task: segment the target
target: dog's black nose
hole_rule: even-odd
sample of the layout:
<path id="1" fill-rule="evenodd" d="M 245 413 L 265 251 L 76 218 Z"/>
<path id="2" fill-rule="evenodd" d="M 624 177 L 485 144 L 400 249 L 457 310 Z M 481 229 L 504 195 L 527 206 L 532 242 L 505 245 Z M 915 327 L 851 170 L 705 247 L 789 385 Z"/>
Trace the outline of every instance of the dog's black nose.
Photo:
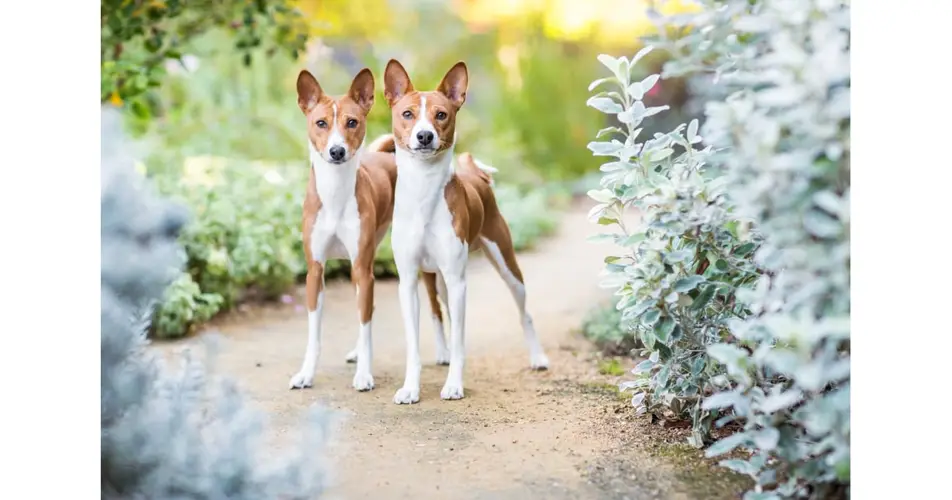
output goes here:
<path id="1" fill-rule="evenodd" d="M 429 131 L 421 131 L 417 133 L 417 139 L 421 146 L 428 146 L 433 142 L 434 136 L 433 132 Z"/>
<path id="2" fill-rule="evenodd" d="M 329 151 L 330 158 L 335 161 L 339 161 L 343 160 L 346 150 L 341 146 L 333 146 Z"/>

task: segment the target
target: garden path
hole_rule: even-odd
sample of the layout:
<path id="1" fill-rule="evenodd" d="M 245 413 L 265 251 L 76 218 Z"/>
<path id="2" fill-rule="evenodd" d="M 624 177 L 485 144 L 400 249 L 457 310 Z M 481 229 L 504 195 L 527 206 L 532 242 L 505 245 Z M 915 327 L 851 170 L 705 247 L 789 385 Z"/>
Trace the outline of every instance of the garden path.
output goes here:
<path id="1" fill-rule="evenodd" d="M 354 366 L 344 360 L 357 335 L 355 299 L 350 283 L 330 282 L 326 290 L 322 353 L 313 389 L 289 391 L 288 380 L 298 370 L 306 339 L 306 316 L 300 289 L 282 306 L 252 308 L 214 324 L 224 338 L 215 366 L 237 379 L 255 403 L 268 412 L 275 434 L 272 446 L 280 446 L 296 434 L 305 407 L 321 401 L 342 414 L 329 460 L 334 476 L 329 499 L 572 499 L 737 498 L 737 481 L 703 463 L 670 454 L 648 435 L 666 430 L 637 422 L 625 400 L 610 388 L 620 378 L 599 373 L 591 346 L 576 333 L 585 313 L 608 297 L 597 285 L 603 258 L 611 249 L 585 240 L 598 229 L 586 220 L 586 206 L 578 205 L 565 214 L 557 234 L 518 257 L 528 286 L 528 306 L 552 364 L 548 372 L 531 372 L 516 309 L 504 283 L 484 258 L 473 256 L 468 273 L 465 399 L 445 402 L 439 398 L 447 367 L 434 364 L 434 344 L 425 295 L 421 295 L 421 354 L 423 361 L 421 403 L 409 406 L 394 405 L 392 396 L 402 383 L 406 353 L 395 280 L 376 283 L 373 372 L 377 388 L 362 394 L 350 389 Z M 194 339 L 158 345 L 169 353 Z"/>

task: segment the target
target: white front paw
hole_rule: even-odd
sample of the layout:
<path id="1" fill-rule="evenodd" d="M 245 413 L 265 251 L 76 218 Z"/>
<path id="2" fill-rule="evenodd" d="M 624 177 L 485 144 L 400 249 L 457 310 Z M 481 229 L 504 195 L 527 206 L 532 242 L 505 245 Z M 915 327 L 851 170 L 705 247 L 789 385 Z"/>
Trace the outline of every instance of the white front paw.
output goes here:
<path id="1" fill-rule="evenodd" d="M 289 389 L 300 389 L 312 387 L 314 374 L 313 375 L 313 370 L 302 370 L 291 378 L 289 384 Z"/>
<path id="2" fill-rule="evenodd" d="M 549 366 L 549 361 L 547 357 L 544 353 L 537 353 L 539 354 L 532 355 L 530 359 L 530 365 L 531 369 L 536 370 L 547 370 Z"/>
<path id="3" fill-rule="evenodd" d="M 372 390 L 374 387 L 374 378 L 370 372 L 357 372 L 354 377 L 352 384 L 354 389 L 361 392 L 366 391 Z"/>
<path id="4" fill-rule="evenodd" d="M 395 394 L 393 399 L 395 404 L 411 404 L 419 402 L 419 388 L 405 387 L 401 387 Z"/>
<path id="5" fill-rule="evenodd" d="M 345 360 L 348 363 L 354 363 L 358 360 L 357 359 L 358 356 L 356 348 L 352 350 L 346 355 Z"/>
<path id="6" fill-rule="evenodd" d="M 450 382 L 448 380 L 441 391 L 441 398 L 445 400 L 456 400 L 464 398 L 464 392 L 462 383 Z"/>

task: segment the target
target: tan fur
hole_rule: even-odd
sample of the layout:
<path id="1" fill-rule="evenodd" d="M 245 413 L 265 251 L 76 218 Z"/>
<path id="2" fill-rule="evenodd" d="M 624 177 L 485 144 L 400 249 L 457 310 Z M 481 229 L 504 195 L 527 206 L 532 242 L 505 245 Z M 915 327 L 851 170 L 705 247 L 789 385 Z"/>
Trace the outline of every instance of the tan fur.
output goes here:
<path id="1" fill-rule="evenodd" d="M 439 295 L 436 282 L 437 278 L 436 273 L 431 273 L 421 272 L 423 280 L 426 289 L 431 310 L 435 319 L 441 323 L 443 323 L 441 307 L 438 298 Z"/>
<path id="2" fill-rule="evenodd" d="M 357 261 L 353 263 L 351 271 L 352 280 L 357 287 L 358 293 L 358 307 L 361 323 L 368 323 L 372 317 L 374 306 L 374 281 L 373 267 L 377 244 L 377 234 L 387 228 L 391 222 L 393 214 L 393 196 L 396 179 L 396 167 L 393 153 L 365 152 L 362 156 L 357 178 L 356 195 L 362 230 L 359 242 L 359 251 Z"/>

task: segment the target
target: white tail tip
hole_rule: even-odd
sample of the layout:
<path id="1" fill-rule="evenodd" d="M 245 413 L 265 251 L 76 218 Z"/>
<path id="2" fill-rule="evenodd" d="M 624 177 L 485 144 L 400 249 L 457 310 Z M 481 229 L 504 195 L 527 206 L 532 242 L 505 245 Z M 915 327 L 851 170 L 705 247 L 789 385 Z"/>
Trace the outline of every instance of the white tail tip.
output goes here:
<path id="1" fill-rule="evenodd" d="M 490 174 L 498 172 L 498 169 L 491 166 L 482 162 L 474 157 L 473 156 L 473 160 L 476 166 L 481 170 Z"/>
<path id="2" fill-rule="evenodd" d="M 495 186 L 495 179 L 493 175 L 499 170 L 489 165 L 482 162 L 474 157 L 472 157 L 474 163 L 480 170 L 489 174 L 489 186 Z"/>

